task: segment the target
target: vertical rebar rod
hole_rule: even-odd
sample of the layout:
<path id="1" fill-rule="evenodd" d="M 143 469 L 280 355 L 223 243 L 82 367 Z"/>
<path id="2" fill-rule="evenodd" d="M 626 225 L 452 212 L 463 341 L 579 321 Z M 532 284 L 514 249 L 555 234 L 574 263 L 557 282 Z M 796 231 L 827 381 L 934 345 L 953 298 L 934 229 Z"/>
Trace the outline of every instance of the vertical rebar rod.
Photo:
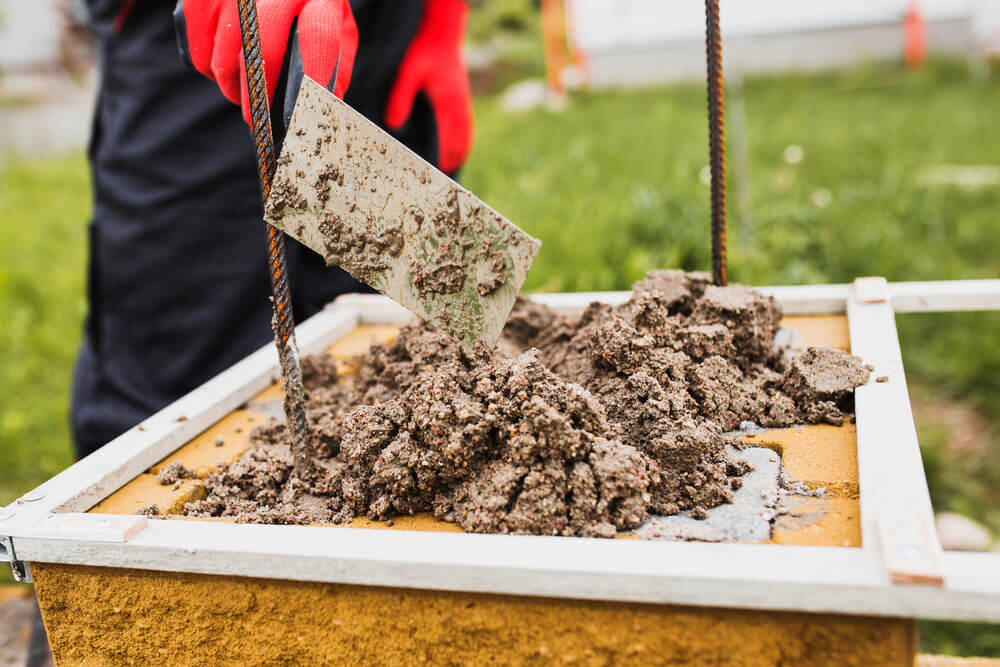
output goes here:
<path id="1" fill-rule="evenodd" d="M 293 451 L 295 469 L 301 477 L 312 470 L 312 454 L 311 437 L 305 413 L 303 382 L 295 332 L 287 269 L 284 232 L 265 222 L 269 271 L 272 289 L 273 315 L 272 322 L 284 386 L 284 408 Z M 262 202 L 267 202 L 276 168 L 276 160 L 256 7 L 256 0 L 236 0 L 238 4 L 242 42 L 251 112 L 252 130 Z"/>
<path id="2" fill-rule="evenodd" d="M 712 263 L 714 284 L 722 286 L 727 284 L 726 241 L 726 194 L 725 171 L 725 139 L 722 58 L 718 0 L 706 0 L 706 38 L 707 84 L 711 186 Z"/>

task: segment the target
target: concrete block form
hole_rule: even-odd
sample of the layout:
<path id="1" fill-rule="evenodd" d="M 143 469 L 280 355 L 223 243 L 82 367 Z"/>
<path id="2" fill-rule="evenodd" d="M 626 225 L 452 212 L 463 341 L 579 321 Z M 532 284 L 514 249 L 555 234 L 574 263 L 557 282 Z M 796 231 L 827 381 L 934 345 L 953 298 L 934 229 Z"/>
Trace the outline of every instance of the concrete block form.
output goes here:
<path id="1" fill-rule="evenodd" d="M 1000 621 L 1000 555 L 942 553 L 935 536 L 893 321 L 893 311 L 1000 307 L 1000 281 L 909 284 L 866 279 L 853 285 L 763 288 L 778 299 L 787 314 L 783 326 L 797 330 L 805 343 L 847 348 L 875 367 L 872 381 L 856 390 L 857 424 L 779 429 L 746 436 L 747 443 L 767 447 L 780 457 L 789 481 L 824 493 L 789 498 L 794 507 L 776 519 L 765 543 L 719 543 L 466 534 L 427 515 L 395 519 L 392 526 L 360 517 L 347 526 L 279 526 L 137 516 L 136 509 L 154 503 L 168 516 L 205 492 L 198 482 L 220 461 L 233 461 L 247 448 L 250 428 L 265 419 L 280 398 L 274 349 L 266 347 L 0 511 L 1 554 L 34 582 L 58 664 L 260 664 L 540 662 L 616 663 L 914 665 L 915 617 Z M 380 296 L 345 297 L 298 328 L 304 352 L 328 351 L 342 363 L 377 340 L 389 340 L 410 314 Z M 540 295 L 533 298 L 565 311 L 578 310 L 594 299 L 622 302 L 626 293 Z M 178 459 L 198 475 L 176 487 L 157 484 L 155 474 Z"/>

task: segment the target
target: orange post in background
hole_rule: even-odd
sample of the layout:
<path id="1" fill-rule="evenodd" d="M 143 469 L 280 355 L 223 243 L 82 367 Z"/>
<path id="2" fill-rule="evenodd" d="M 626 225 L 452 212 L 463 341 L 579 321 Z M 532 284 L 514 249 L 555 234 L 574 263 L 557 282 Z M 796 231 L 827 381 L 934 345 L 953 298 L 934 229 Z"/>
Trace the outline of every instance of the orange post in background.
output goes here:
<path id="1" fill-rule="evenodd" d="M 920 7 L 918 0 L 912 0 L 904 18 L 904 61 L 907 68 L 912 69 L 918 68 L 925 63 L 927 55 L 927 29 L 926 20 Z"/>
<path id="2" fill-rule="evenodd" d="M 562 76 L 566 61 L 566 30 L 564 5 L 563 0 L 541 0 L 541 15 L 546 64 L 547 86 L 549 96 L 557 99 L 566 98 L 566 87 Z"/>

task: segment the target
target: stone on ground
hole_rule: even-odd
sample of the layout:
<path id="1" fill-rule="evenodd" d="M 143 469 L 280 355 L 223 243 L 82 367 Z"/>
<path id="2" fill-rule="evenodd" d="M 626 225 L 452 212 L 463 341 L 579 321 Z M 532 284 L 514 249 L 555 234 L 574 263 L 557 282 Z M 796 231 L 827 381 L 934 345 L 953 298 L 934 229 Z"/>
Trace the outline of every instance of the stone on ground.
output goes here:
<path id="1" fill-rule="evenodd" d="M 936 515 L 936 526 L 939 538 L 943 549 L 953 551 L 988 551 L 993 541 L 989 529 L 976 521 L 954 512 L 943 512 Z"/>

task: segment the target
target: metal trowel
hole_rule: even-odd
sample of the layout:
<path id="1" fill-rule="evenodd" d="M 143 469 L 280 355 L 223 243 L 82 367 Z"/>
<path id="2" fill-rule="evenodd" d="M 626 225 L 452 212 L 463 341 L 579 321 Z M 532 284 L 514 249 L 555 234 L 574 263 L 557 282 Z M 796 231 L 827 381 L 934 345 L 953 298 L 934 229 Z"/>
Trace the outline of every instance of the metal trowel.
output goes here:
<path id="1" fill-rule="evenodd" d="M 328 265 L 336 265 L 463 343 L 494 346 L 541 244 L 310 78 L 305 77 L 299 91 L 265 209 L 265 220 L 323 256 Z"/>

